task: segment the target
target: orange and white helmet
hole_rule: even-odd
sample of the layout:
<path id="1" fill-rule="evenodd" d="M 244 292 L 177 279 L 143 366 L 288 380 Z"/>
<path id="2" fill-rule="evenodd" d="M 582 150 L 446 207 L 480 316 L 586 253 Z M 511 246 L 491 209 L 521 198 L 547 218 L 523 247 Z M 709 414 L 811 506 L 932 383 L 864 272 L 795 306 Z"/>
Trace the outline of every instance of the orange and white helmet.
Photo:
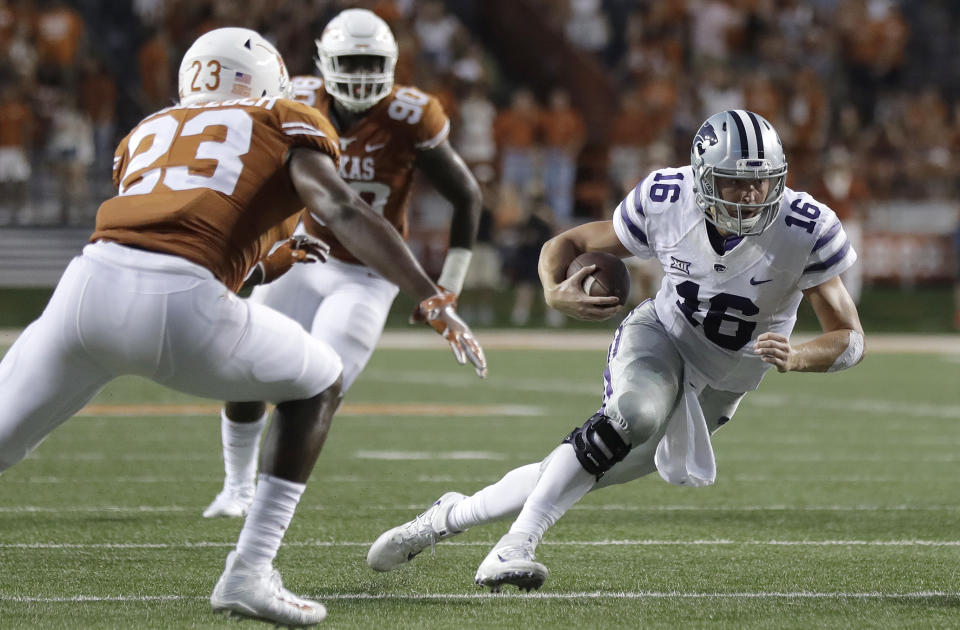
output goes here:
<path id="1" fill-rule="evenodd" d="M 328 23 L 319 39 L 315 40 L 318 55 L 317 66 L 323 78 L 326 91 L 341 105 L 351 111 L 366 111 L 389 94 L 394 84 L 394 72 L 398 56 L 398 45 L 387 23 L 371 11 L 363 9 L 347 9 L 338 14 Z M 348 57 L 360 57 L 375 58 L 376 62 L 372 70 L 358 70 L 349 62 Z"/>
<path id="2" fill-rule="evenodd" d="M 188 105 L 200 102 L 271 96 L 288 97 L 292 96 L 288 72 L 281 56 L 276 48 L 255 31 L 245 28 L 228 27 L 212 30 L 199 37 L 185 53 L 179 69 L 179 95 L 181 104 Z"/>

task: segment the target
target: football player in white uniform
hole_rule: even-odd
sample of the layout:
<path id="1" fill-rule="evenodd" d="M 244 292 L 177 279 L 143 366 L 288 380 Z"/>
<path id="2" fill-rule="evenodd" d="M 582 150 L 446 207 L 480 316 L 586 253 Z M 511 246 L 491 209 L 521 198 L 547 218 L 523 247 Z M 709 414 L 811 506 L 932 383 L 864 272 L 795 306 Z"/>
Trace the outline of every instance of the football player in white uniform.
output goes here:
<path id="1" fill-rule="evenodd" d="M 666 274 L 658 294 L 629 313 L 613 336 L 603 377 L 604 391 L 600 409 L 541 462 L 520 467 L 470 497 L 449 491 L 416 519 L 382 534 L 367 552 L 370 567 L 382 571 L 393 569 L 436 542 L 468 528 L 506 517 L 517 518 L 479 566 L 475 581 L 496 591 L 504 583 L 528 589 L 542 586 L 548 571 L 533 555 L 545 531 L 589 490 L 636 479 L 655 470 L 670 483 L 698 486 L 713 484 L 716 470 L 710 434 L 731 419 L 744 395 L 758 386 L 766 370 L 831 372 L 852 367 L 864 357 L 864 338 L 857 311 L 839 276 L 857 258 L 834 212 L 806 194 L 785 188 L 787 166 L 779 136 L 767 120 L 747 110 L 719 112 L 704 122 L 693 142 L 690 166 L 653 171 L 618 205 L 612 220 L 578 226 L 550 240 L 543 250 L 538 266 L 548 304 L 576 318 L 600 320 L 616 311 L 616 298 L 586 296 L 581 285 L 589 266 L 566 279 L 567 264 L 587 250 L 657 259 Z M 798 346 L 789 341 L 802 297 L 809 299 L 824 333 Z"/>
<path id="2" fill-rule="evenodd" d="M 450 247 L 438 283 L 447 293 L 459 294 L 468 268 L 482 204 L 479 184 L 447 140 L 450 124 L 438 100 L 412 87 L 394 85 L 394 68 L 399 51 L 388 25 L 369 10 L 348 8 L 332 19 L 316 42 L 321 78 L 310 76 L 293 78 L 295 99 L 315 109 L 332 122 L 341 137 L 340 176 L 404 236 L 408 227 L 407 208 L 415 171 L 419 169 L 452 204 Z M 251 298 L 294 319 L 313 335 L 333 347 L 343 363 L 342 392 L 346 392 L 369 361 L 399 287 L 353 256 L 326 226 L 305 214 L 302 230 L 332 245 L 328 262 L 308 270 L 296 268 L 270 285 L 257 288 Z M 258 446 L 266 420 L 265 403 L 247 400 L 226 402 L 221 417 L 225 476 L 223 488 L 204 512 L 203 517 L 243 516 L 254 495 Z"/>

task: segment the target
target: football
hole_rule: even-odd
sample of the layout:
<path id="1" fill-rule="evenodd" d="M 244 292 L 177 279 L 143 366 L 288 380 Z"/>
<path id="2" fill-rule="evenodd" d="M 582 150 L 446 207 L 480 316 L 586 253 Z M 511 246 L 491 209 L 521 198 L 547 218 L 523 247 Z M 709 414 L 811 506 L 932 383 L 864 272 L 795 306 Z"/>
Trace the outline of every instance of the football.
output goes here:
<path id="1" fill-rule="evenodd" d="M 620 300 L 620 304 L 625 304 L 630 292 L 631 284 L 630 276 L 626 266 L 619 257 L 605 252 L 588 252 L 580 255 L 571 262 L 567 270 L 567 277 L 571 276 L 584 267 L 591 265 L 596 265 L 596 270 L 584 279 L 583 288 L 584 292 L 592 296 L 615 296 Z"/>

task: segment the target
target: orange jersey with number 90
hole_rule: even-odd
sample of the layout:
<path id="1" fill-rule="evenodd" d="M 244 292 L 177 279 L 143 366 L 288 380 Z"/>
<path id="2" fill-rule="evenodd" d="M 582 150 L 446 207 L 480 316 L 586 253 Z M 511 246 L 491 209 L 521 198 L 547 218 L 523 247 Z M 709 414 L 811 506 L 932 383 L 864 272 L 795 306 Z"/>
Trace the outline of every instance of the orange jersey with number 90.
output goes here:
<path id="1" fill-rule="evenodd" d="M 115 155 L 113 177 L 120 194 L 100 205 L 91 241 L 103 239 L 179 256 L 206 267 L 230 289 L 237 290 L 251 266 L 263 255 L 268 244 L 264 234 L 304 207 L 292 184 L 287 167 L 288 150 L 300 146 L 318 150 L 338 161 L 337 135 L 331 124 L 314 110 L 294 101 L 265 97 L 166 108 L 146 118 L 122 140 Z"/>
<path id="2" fill-rule="evenodd" d="M 437 99 L 413 87 L 395 86 L 390 93 L 366 112 L 349 128 L 340 130 L 341 159 L 338 173 L 375 210 L 380 213 L 406 238 L 408 230 L 407 207 L 411 191 L 417 152 L 435 148 L 448 137 L 450 126 L 449 121 Z M 332 99 L 323 86 L 322 79 L 312 76 L 299 76 L 292 79 L 295 99 L 316 109 L 329 118 Z M 308 213 L 304 213 L 304 224 L 307 232 L 322 239 L 331 245 L 331 255 L 354 264 L 360 262 L 346 250 L 329 230 Z"/>

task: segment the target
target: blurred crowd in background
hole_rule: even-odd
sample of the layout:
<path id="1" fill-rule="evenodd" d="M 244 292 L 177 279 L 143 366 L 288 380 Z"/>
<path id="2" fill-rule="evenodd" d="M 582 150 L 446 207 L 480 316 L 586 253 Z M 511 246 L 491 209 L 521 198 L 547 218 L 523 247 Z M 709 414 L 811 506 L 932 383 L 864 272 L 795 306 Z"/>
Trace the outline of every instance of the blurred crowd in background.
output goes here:
<path id="1" fill-rule="evenodd" d="M 511 284 L 518 288 L 513 320 L 523 324 L 533 303 L 539 245 L 557 230 L 579 222 L 609 217 L 616 204 L 651 168 L 688 163 L 690 142 L 701 121 L 716 111 L 741 107 L 760 113 L 774 124 L 785 142 L 792 188 L 806 190 L 837 211 L 874 266 L 874 280 L 903 280 L 905 264 L 915 265 L 909 280 L 950 281 L 958 269 L 950 235 L 957 225 L 960 131 L 960 7 L 954 1 L 833 0 L 325 0 L 0 0 L 0 226 L 91 226 L 99 202 L 113 194 L 110 173 L 114 146 L 143 116 L 175 102 L 179 59 L 196 36 L 214 27 L 232 25 L 254 28 L 276 43 L 293 75 L 314 73 L 314 42 L 329 19 L 345 7 L 369 7 L 390 23 L 400 47 L 397 83 L 415 85 L 438 96 L 452 120 L 451 140 L 484 187 L 485 207 L 470 288 L 480 293 Z M 428 269 L 440 263 L 446 244 L 449 211 L 437 194 L 422 186 L 412 204 L 413 243 Z M 892 262 L 886 277 L 880 266 Z"/>

